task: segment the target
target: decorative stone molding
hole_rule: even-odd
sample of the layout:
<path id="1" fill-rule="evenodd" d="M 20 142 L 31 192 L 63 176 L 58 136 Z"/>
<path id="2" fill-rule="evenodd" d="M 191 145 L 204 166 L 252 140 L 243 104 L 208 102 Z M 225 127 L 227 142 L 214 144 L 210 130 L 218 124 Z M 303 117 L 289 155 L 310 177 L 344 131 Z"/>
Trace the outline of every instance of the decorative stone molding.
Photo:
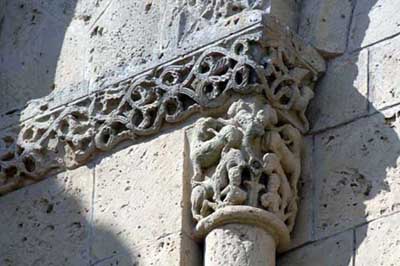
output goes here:
<path id="1" fill-rule="evenodd" d="M 193 168 L 191 201 L 193 218 L 196 222 L 194 235 L 201 239 L 206 238 L 205 265 L 275 265 L 275 249 L 282 251 L 288 249 L 290 242 L 290 233 L 293 229 L 297 212 L 297 185 L 301 171 L 301 152 L 303 135 L 309 127 L 305 112 L 309 102 L 313 96 L 313 85 L 323 69 L 323 62 L 313 53 L 306 53 L 298 40 L 281 38 L 281 34 L 275 35 L 269 33 L 260 39 L 244 36 L 235 42 L 232 51 L 244 51 L 243 64 L 235 65 L 233 69 L 245 69 L 240 71 L 233 71 L 227 84 L 233 80 L 234 84 L 243 84 L 240 90 L 244 96 L 232 100 L 227 112 L 220 116 L 200 119 L 189 133 L 190 145 L 190 156 Z M 268 243 L 268 256 L 261 256 L 257 248 L 257 241 Z M 238 235 L 251 238 L 251 246 L 243 250 L 241 240 L 235 245 Z M 221 79 L 209 71 L 209 80 Z M 255 237 L 260 228 L 267 234 L 260 234 L 259 238 Z M 219 60 L 213 60 L 215 66 L 219 66 Z M 221 254 L 225 258 L 219 258 L 214 254 Z M 220 243 L 228 243 L 232 243 L 229 247 Z M 261 258 L 256 262 L 255 257 Z"/>
<path id="2" fill-rule="evenodd" d="M 214 229 L 227 224 L 237 223 L 254 225 L 268 231 L 273 238 L 279 250 L 285 250 L 291 241 L 289 235 L 293 228 L 297 211 L 297 184 L 300 176 L 301 160 L 300 155 L 302 139 L 301 131 L 292 125 L 283 117 L 279 116 L 275 109 L 265 97 L 252 96 L 234 101 L 224 118 L 201 118 L 195 128 L 191 137 L 191 157 L 194 172 L 192 181 L 193 185 L 191 199 L 193 216 L 197 222 L 194 234 L 199 237 L 204 237 Z"/>
<path id="3" fill-rule="evenodd" d="M 276 115 L 277 125 L 269 121 L 268 126 L 279 128 L 282 123 L 289 123 L 300 132 L 307 132 L 308 123 L 304 113 L 306 107 L 313 94 L 311 88 L 312 84 L 324 69 L 324 62 L 314 50 L 302 42 L 288 30 L 283 28 L 271 17 L 264 17 L 261 23 L 238 34 L 174 61 L 155 68 L 141 75 L 132 77 L 112 85 L 103 90 L 56 109 L 46 111 L 14 128 L 2 133 L 0 140 L 0 195 L 41 179 L 47 174 L 67 168 L 74 168 L 85 163 L 97 153 L 109 150 L 126 139 L 136 143 L 145 137 L 159 132 L 163 125 L 177 123 L 196 113 L 202 115 L 223 113 L 234 98 L 251 95 L 262 96 L 265 103 L 269 104 L 268 110 L 258 105 L 248 105 L 250 109 L 241 111 L 253 125 L 235 125 L 235 117 L 245 103 L 236 103 L 237 109 L 231 111 L 225 122 L 219 122 L 212 127 L 216 130 L 233 122 L 232 127 L 239 126 L 239 131 L 246 131 L 258 126 L 252 122 L 258 112 L 262 112 Z M 252 136 L 259 138 L 260 132 L 248 132 L 247 141 L 251 141 Z M 254 155 L 255 162 L 262 162 L 262 158 Z M 42 110 L 46 109 L 47 103 L 43 102 Z"/>

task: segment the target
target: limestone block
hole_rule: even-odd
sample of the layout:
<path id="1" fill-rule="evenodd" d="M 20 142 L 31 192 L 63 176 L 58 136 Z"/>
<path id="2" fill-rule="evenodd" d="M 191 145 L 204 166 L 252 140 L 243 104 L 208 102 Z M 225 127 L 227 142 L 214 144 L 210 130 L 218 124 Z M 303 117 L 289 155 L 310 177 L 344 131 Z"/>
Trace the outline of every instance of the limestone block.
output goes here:
<path id="1" fill-rule="evenodd" d="M 91 27 L 89 34 L 90 38 L 89 42 L 88 73 L 93 84 L 91 86 L 92 90 L 101 89 L 102 84 L 116 81 L 122 78 L 127 72 L 131 74 L 143 70 L 149 62 L 153 62 L 158 59 L 160 48 L 158 42 L 163 12 L 167 12 L 167 8 L 169 1 L 160 0 L 150 1 L 132 1 L 116 0 L 109 4 L 103 13 Z"/>
<path id="2" fill-rule="evenodd" d="M 0 219 L 1 234 L 0 241 L 0 265 L 9 266 L 16 266 L 63 265 L 67 266 L 74 265 L 86 265 L 88 261 L 88 244 L 91 227 L 90 223 L 93 176 L 92 170 L 84 166 L 73 171 L 69 171 L 25 188 L 1 198 L 0 203 L 1 212 Z"/>
<path id="3" fill-rule="evenodd" d="M 357 1 L 354 11 L 349 38 L 349 48 L 352 50 L 369 45 L 396 34 L 400 32 L 400 18 L 398 14 L 400 10 L 400 6 L 397 1 L 381 0 L 364 0 L 362 1 Z"/>
<path id="4" fill-rule="evenodd" d="M 316 235 L 318 239 L 364 223 L 372 219 L 398 211 L 400 206 L 400 187 L 398 179 L 400 169 L 399 165 L 400 143 L 399 138 L 400 128 L 399 107 L 362 119 L 333 130 L 328 131 L 315 137 L 315 148 L 313 160 L 316 190 Z"/>
<path id="5" fill-rule="evenodd" d="M 277 261 L 277 266 L 348 266 L 353 266 L 353 231 L 347 231 L 338 235 L 305 246 L 280 256 Z"/>
<path id="6" fill-rule="evenodd" d="M 44 96 L 51 92 L 53 87 L 53 80 L 59 54 L 64 38 L 64 33 L 67 26 L 66 24 L 50 14 L 46 10 L 38 1 L 29 1 L 25 3 L 18 1 L 7 1 L 5 15 L 2 19 L 2 27 L 0 38 L 0 71 L 1 75 L 0 80 L 0 113 L 22 106 L 30 99 Z"/>
<path id="7" fill-rule="evenodd" d="M 90 35 L 89 60 L 90 66 L 88 70 L 91 79 L 91 91 L 99 90 L 106 85 L 144 71 L 161 63 L 174 59 L 191 51 L 203 47 L 256 24 L 260 22 L 263 14 L 268 13 L 278 17 L 283 23 L 289 25 L 292 29 L 297 27 L 297 19 L 298 1 L 291 0 L 258 1 L 259 5 L 254 1 L 239 1 L 235 0 L 223 1 L 178 1 L 170 0 L 128 1 L 118 0 L 112 2 L 91 27 Z"/>
<path id="8" fill-rule="evenodd" d="M 90 262 L 90 265 L 102 266 L 119 265 L 149 266 L 153 265 L 162 266 L 200 266 L 202 255 L 199 248 L 195 242 L 182 233 L 175 233 L 159 237 L 159 238 L 138 246 L 132 247 L 128 250 L 122 251 L 117 249 L 112 242 L 108 242 L 103 243 L 104 247 L 108 247 L 113 252 L 109 255 L 105 255 L 102 257 L 94 259 Z"/>
<path id="9" fill-rule="evenodd" d="M 316 49 L 320 51 L 322 55 L 329 57 L 344 53 L 346 49 L 348 30 L 351 18 L 352 8 L 351 0 L 329 0 L 325 1 L 315 0 L 304 0 L 302 4 L 301 16 L 300 17 L 299 33 L 305 40 L 310 42 Z"/>
<path id="10" fill-rule="evenodd" d="M 160 238 L 156 241 L 139 247 L 136 252 L 136 265 L 142 265 L 146 266 L 149 265 L 172 266 L 200 266 L 202 255 L 197 244 L 183 233 L 177 233 Z"/>
<path id="11" fill-rule="evenodd" d="M 399 224 L 400 214 L 394 214 L 394 215 L 377 220 L 356 229 L 356 260 L 355 266 L 363 266 L 376 265 L 387 266 L 398 265 L 400 261 L 400 222 Z"/>
<path id="12" fill-rule="evenodd" d="M 294 31 L 296 31 L 298 24 L 300 7 L 298 6 L 300 5 L 298 0 L 271 0 L 271 15 L 272 15 L 278 18 L 281 23 L 287 25 Z"/>
<path id="13" fill-rule="evenodd" d="M 95 228 L 109 228 L 125 242 L 132 251 L 135 247 L 169 234 L 185 231 L 190 234 L 192 226 L 188 203 L 184 198 L 189 187 L 189 179 L 183 180 L 184 138 L 183 130 L 177 130 L 166 135 L 162 135 L 150 141 L 138 144 L 114 153 L 103 159 L 99 160 L 96 169 L 96 175 L 94 217 Z M 108 240 L 94 232 L 95 239 L 91 254 L 98 259 L 112 255 L 112 251 L 107 243 Z"/>
<path id="14" fill-rule="evenodd" d="M 88 44 L 88 37 L 87 33 L 88 29 L 88 23 L 83 19 L 73 19 L 66 30 L 63 43 L 59 53 L 59 57 L 57 61 L 56 69 L 54 75 L 54 82 L 53 89 L 56 91 L 67 89 L 69 87 L 79 87 L 77 85 L 86 79 L 85 74 L 88 52 L 87 48 Z M 88 87 L 86 87 L 85 94 L 89 93 Z M 74 95 L 74 91 L 68 93 Z M 75 99 L 81 95 L 75 95 Z"/>
<path id="15" fill-rule="evenodd" d="M 1 26 L 0 43 L 0 114 L 16 109 L 20 109 L 30 100 L 46 96 L 52 93 L 48 98 L 52 100 L 48 108 L 53 108 L 81 97 L 87 95 L 89 86 L 85 84 L 88 61 L 88 41 L 90 37 L 90 26 L 105 7 L 108 0 L 70 1 L 31 1 L 25 2 L 8 0 L 2 2 L 4 16 L 0 15 Z M 21 120 L 31 117 L 39 111 L 35 110 L 35 102 L 22 115 Z"/>
<path id="16" fill-rule="evenodd" d="M 400 52 L 398 48 L 400 44 L 400 36 L 395 38 L 381 43 L 370 48 L 370 101 L 374 107 L 371 111 L 389 106 L 400 102 L 400 78 L 398 74 L 398 70 L 400 67 Z"/>
<path id="17" fill-rule="evenodd" d="M 319 131 L 351 120 L 367 113 L 368 98 L 367 94 L 368 90 L 368 52 L 365 50 L 351 56 L 343 56 L 333 60 L 328 65 L 327 72 L 322 78 L 316 89 L 315 98 L 311 101 L 308 113 L 311 124 L 311 131 Z"/>

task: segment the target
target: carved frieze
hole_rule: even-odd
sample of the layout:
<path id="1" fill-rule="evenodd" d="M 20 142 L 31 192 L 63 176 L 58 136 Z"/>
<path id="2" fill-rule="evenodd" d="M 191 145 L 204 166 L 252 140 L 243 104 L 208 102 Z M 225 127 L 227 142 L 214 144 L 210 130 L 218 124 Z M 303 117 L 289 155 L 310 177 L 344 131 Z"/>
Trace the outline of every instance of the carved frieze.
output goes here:
<path id="1" fill-rule="evenodd" d="M 140 141 L 145 137 L 159 132 L 163 125 L 177 123 L 196 113 L 202 115 L 213 113 L 223 114 L 234 100 L 246 96 L 262 97 L 269 109 L 254 106 L 249 109 L 244 108 L 245 102 L 235 102 L 236 109 L 229 108 L 231 115 L 224 121 L 207 122 L 203 127 L 216 123 L 209 129 L 219 130 L 215 134 L 226 142 L 230 139 L 253 141 L 251 136 L 261 137 L 261 133 L 250 132 L 268 121 L 252 125 L 239 124 L 237 112 L 246 117 L 254 116 L 263 110 L 270 115 L 274 114 L 278 124 L 269 121 L 269 126 L 274 128 L 277 133 L 270 138 L 282 138 L 286 134 L 308 131 L 308 123 L 304 113 L 309 100 L 313 97 L 312 85 L 324 66 L 322 59 L 306 45 L 301 42 L 287 30 L 282 28 L 272 18 L 246 32 L 187 55 L 179 59 L 157 67 L 139 76 L 135 76 L 112 85 L 101 91 L 54 110 L 49 110 L 23 123 L 17 128 L 12 128 L 0 135 L 0 195 L 41 179 L 50 172 L 79 166 L 85 163 L 97 153 L 111 149 L 124 140 L 129 140 L 134 143 Z M 247 164 L 250 157 L 262 165 L 264 159 L 251 154 L 251 149 L 244 152 L 235 146 L 236 150 L 229 151 L 223 148 L 225 164 L 235 159 L 240 165 L 241 155 Z M 266 207 L 282 212 L 276 208 L 276 203 L 267 203 L 275 195 L 269 194 L 263 197 Z M 232 191 L 226 189 L 222 195 L 242 194 L 241 190 L 231 187 Z M 237 197 L 229 197 L 225 201 L 240 201 Z M 291 129 L 281 129 L 284 123 L 291 125 Z M 234 136 L 232 127 L 237 127 L 238 136 Z M 260 173 L 257 178 L 263 178 Z M 285 202 L 289 206 L 293 203 Z"/>

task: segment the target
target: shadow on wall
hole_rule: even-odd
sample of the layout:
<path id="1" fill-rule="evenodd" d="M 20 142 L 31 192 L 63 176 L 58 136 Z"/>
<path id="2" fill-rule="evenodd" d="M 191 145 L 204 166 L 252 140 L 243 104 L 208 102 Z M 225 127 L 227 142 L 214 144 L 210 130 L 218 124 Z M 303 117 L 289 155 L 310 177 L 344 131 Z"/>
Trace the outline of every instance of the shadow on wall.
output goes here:
<path id="1" fill-rule="evenodd" d="M 92 221 L 93 217 L 92 201 L 93 169 L 82 167 L 73 171 L 64 173 L 47 179 L 37 184 L 26 187 L 1 198 L 0 205 L 2 212 L 0 219 L 1 232 L 0 243 L 0 266 L 48 266 L 52 265 L 63 266 L 97 266 L 124 265 L 128 266 L 137 265 L 130 258 L 133 251 L 132 248 L 128 249 L 116 236 L 117 232 L 113 232 L 113 228 L 104 228 L 98 225 L 94 225 Z M 101 239 L 102 250 L 96 249 L 96 240 Z"/>
<path id="2" fill-rule="evenodd" d="M 400 178 L 393 170 L 399 167 L 398 163 L 400 152 L 400 122 L 399 108 L 395 113 L 388 114 L 381 112 L 373 107 L 367 98 L 368 109 L 369 113 L 374 113 L 375 115 L 359 124 L 360 128 L 357 131 L 361 136 L 363 143 L 353 143 L 359 147 L 347 147 L 349 150 L 358 148 L 360 153 L 358 157 L 361 168 L 357 171 L 356 180 L 358 186 L 353 189 L 363 199 L 362 204 L 354 206 L 354 213 L 363 215 L 364 221 L 357 223 L 361 226 L 355 229 L 355 253 L 366 238 L 370 224 L 362 226 L 364 223 L 383 215 L 392 213 L 399 210 L 399 206 L 394 202 L 390 202 L 390 193 L 396 194 L 399 191 L 393 191 L 394 184 L 398 183 L 397 178 Z M 364 12 L 358 15 L 363 17 L 356 20 L 365 23 L 359 23 L 356 29 L 361 36 L 364 37 L 369 26 L 370 20 L 368 15 L 371 10 L 376 7 L 378 0 L 357 0 L 362 2 Z M 354 47 L 361 47 L 363 38 L 353 38 Z M 390 90 L 391 88 L 382 87 L 376 92 L 372 92 L 371 88 L 368 88 L 369 94 L 376 93 L 382 93 L 386 90 Z M 357 256 L 356 256 L 353 263 L 357 263 Z M 370 121 L 375 124 L 370 124 L 366 121 Z M 383 243 L 375 243 L 375 245 L 380 245 Z M 359 94 L 359 97 L 366 97 Z M 367 204 L 368 200 L 372 203 Z M 354 33 L 350 32 L 350 36 Z M 352 182 L 348 185 L 352 186 Z"/>
<path id="3" fill-rule="evenodd" d="M 55 87 L 55 78 L 57 66 L 64 41 L 66 31 L 74 15 L 75 8 L 78 0 L 58 1 L 37 1 L 15 0 L 2 0 L 0 3 L 0 115 L 9 112 L 21 109 L 29 100 L 46 96 L 52 92 Z"/>
<path id="4" fill-rule="evenodd" d="M 37 184 L 29 186 L 0 198 L 0 226 L 1 230 L 0 245 L 0 266 L 45 266 L 49 265 L 82 266 L 136 265 L 132 258 L 132 248 L 127 248 L 117 236 L 118 232 L 112 232 L 113 228 L 104 228 L 94 225 L 92 219 L 91 193 L 92 179 L 86 175 L 70 177 L 61 173 L 57 178 L 49 178 Z M 75 14 L 75 10 L 78 0 L 48 1 L 0 0 L 0 115 L 15 113 L 30 100 L 46 96 L 53 92 L 57 66 L 67 30 Z M 101 250 L 94 250 L 94 236 L 107 242 Z M 0 146 L 0 156 L 2 156 L 2 151 Z M 82 184 L 81 188 L 75 184 Z"/>
<path id="5" fill-rule="evenodd" d="M 359 264 L 353 261 L 354 255 L 370 233 L 367 222 L 383 216 L 400 210 L 399 205 L 395 200 L 397 178 L 394 170 L 398 165 L 400 150 L 399 134 L 400 130 L 400 109 L 396 109 L 394 113 L 378 110 L 369 102 L 368 91 L 365 96 L 360 92 L 359 81 L 355 78 L 362 79 L 367 70 L 368 56 L 366 49 L 361 49 L 363 40 L 370 25 L 369 13 L 376 7 L 378 0 L 358 0 L 363 6 L 358 8 L 362 13 L 353 14 L 353 22 L 357 19 L 357 26 L 349 34 L 353 47 L 358 47 L 356 51 L 351 51 L 339 60 L 343 60 L 341 65 L 335 60 L 328 63 L 328 73 L 321 81 L 316 91 L 316 97 L 310 109 L 309 116 L 314 123 L 318 119 L 324 124 L 323 118 L 335 116 L 352 123 L 345 123 L 328 131 L 323 131 L 315 137 L 313 168 L 314 181 L 317 185 L 316 221 L 315 230 L 317 239 L 332 237 L 337 233 L 347 231 L 351 237 L 346 239 L 350 242 L 353 234 L 347 230 L 354 229 L 355 242 L 347 245 L 355 250 L 345 250 L 332 261 L 332 255 L 335 248 L 324 250 L 324 265 L 336 266 L 359 265 L 366 265 L 373 262 L 362 262 L 368 264 Z M 376 243 L 371 248 L 376 249 L 383 243 Z M 383 87 L 377 93 L 392 89 Z M 362 66 L 355 64 L 358 62 L 366 62 Z M 383 255 L 371 250 L 374 255 Z M 367 117 L 367 112 L 373 115 Z"/>

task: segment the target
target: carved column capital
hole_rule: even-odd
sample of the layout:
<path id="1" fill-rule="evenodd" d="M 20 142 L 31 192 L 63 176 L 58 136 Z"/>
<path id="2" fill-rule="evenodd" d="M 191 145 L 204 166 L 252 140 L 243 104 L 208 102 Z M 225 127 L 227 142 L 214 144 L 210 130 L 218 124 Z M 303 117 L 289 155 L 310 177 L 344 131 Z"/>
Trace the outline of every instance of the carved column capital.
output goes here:
<path id="1" fill-rule="evenodd" d="M 230 224 L 252 225 L 265 230 L 274 240 L 278 252 L 287 249 L 290 243 L 290 233 L 293 229 L 297 212 L 298 191 L 297 186 L 301 171 L 301 154 L 303 134 L 308 131 L 309 125 L 305 112 L 309 102 L 314 97 L 313 86 L 324 69 L 324 63 L 317 53 L 277 23 L 268 19 L 270 23 L 259 32 L 239 37 L 229 45 L 230 52 L 211 52 L 201 61 L 206 70 L 202 72 L 203 79 L 211 84 L 209 95 L 216 95 L 219 91 L 219 85 L 223 83 L 221 91 L 237 92 L 240 97 L 229 97 L 229 106 L 224 113 L 211 117 L 200 119 L 189 133 L 190 153 L 193 168 L 191 201 L 192 207 L 192 214 L 196 222 L 194 233 L 198 238 L 204 238 L 212 231 Z"/>

